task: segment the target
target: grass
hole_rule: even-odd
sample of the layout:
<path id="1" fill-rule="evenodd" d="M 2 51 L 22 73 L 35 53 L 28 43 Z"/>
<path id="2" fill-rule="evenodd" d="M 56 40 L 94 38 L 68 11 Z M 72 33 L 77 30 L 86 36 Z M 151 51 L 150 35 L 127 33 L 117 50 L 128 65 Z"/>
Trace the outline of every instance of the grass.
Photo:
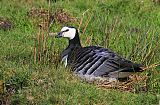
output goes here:
<path id="1" fill-rule="evenodd" d="M 160 12 L 160 8 L 158 3 L 150 0 L 145 0 L 141 1 L 137 0 L 105 0 L 101 1 L 95 0 L 67 0 L 65 1 L 61 0 L 56 2 L 52 1 L 49 8 L 47 0 L 35 1 L 37 0 L 0 0 L 0 16 L 6 17 L 14 23 L 14 28 L 8 31 L 0 30 L 0 76 L 1 82 L 5 83 L 5 89 L 1 100 L 5 101 L 5 104 L 40 104 L 44 105 L 53 104 L 65 104 L 72 105 L 79 104 L 116 105 L 145 105 L 158 104 L 160 97 L 159 98 L 160 90 L 160 80 L 159 67 L 154 67 L 141 74 L 144 75 L 149 75 L 148 86 L 148 92 L 142 92 L 134 93 L 111 89 L 106 89 L 98 87 L 94 84 L 89 84 L 76 78 L 72 73 L 59 63 L 58 65 L 54 62 L 48 62 L 44 64 L 34 62 L 33 51 L 35 43 L 35 39 L 38 33 L 37 20 L 27 16 L 27 12 L 33 7 L 46 9 L 50 8 L 50 11 L 54 13 L 58 9 L 62 9 L 76 18 L 79 23 L 83 16 L 84 16 L 80 30 L 81 41 L 83 46 L 93 45 L 97 45 L 109 48 L 117 52 L 127 58 L 139 63 L 149 66 L 153 64 L 159 63 L 160 46 L 159 45 L 160 39 L 159 35 L 160 31 L 160 18 L 159 20 Z M 64 39 L 61 40 L 48 37 L 46 45 L 48 50 L 52 46 L 52 51 L 48 53 L 52 55 L 54 61 L 60 51 L 62 51 L 67 45 L 67 41 Z M 76 22 L 61 23 L 56 21 L 52 24 L 50 32 L 59 32 L 62 26 L 67 25 L 72 25 L 78 27 L 80 25 Z"/>

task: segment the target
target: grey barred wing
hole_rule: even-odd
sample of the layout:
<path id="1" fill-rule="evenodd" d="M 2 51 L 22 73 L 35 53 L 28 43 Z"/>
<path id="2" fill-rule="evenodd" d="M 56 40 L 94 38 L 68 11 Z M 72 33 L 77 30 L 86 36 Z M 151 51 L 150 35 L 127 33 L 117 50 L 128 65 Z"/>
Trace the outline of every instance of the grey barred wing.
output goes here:
<path id="1" fill-rule="evenodd" d="M 108 49 L 102 48 L 103 47 L 92 46 L 88 46 L 90 47 L 86 47 L 79 49 L 73 50 L 71 54 L 72 55 L 72 59 L 70 56 L 70 63 L 71 67 L 75 72 L 76 73 L 82 75 L 92 75 L 97 77 L 100 76 L 108 76 L 115 75 L 115 73 L 120 72 L 124 72 L 124 73 L 128 72 L 132 72 L 137 69 L 139 70 L 140 65 L 134 63 L 121 57 L 117 54 Z"/>

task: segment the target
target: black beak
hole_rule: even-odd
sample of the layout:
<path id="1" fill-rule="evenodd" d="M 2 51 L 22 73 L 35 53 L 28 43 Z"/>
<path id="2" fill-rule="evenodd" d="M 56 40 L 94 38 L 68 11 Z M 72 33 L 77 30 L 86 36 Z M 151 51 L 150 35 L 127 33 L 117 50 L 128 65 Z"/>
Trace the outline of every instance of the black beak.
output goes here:
<path id="1" fill-rule="evenodd" d="M 61 38 L 62 37 L 62 33 L 64 32 L 59 32 L 55 37 L 57 38 Z"/>

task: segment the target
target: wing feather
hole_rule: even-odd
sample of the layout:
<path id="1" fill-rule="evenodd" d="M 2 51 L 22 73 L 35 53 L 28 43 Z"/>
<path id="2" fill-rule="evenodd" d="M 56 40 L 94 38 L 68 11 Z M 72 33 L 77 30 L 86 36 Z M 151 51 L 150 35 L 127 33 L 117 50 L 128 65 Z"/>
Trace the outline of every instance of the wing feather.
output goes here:
<path id="1" fill-rule="evenodd" d="M 141 65 L 134 63 L 129 60 L 126 59 L 111 51 L 111 50 L 100 47 L 94 46 L 88 46 L 90 47 L 86 47 L 79 49 L 74 50 L 71 54 L 69 58 L 69 61 L 72 67 L 75 72 L 83 75 L 87 75 L 102 76 L 106 76 L 110 74 L 120 70 L 120 72 L 134 72 L 140 70 L 140 68 L 139 68 Z"/>

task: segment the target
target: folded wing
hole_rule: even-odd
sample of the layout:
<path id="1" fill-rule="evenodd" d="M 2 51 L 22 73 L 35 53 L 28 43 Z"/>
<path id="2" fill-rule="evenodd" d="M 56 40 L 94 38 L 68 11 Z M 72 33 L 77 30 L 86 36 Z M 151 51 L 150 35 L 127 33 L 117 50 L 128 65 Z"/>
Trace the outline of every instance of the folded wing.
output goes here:
<path id="1" fill-rule="evenodd" d="M 134 72 L 138 72 L 142 70 L 141 69 L 140 67 L 143 66 L 132 62 L 131 61 L 119 56 L 119 55 L 111 51 L 111 50 L 100 47 L 94 46 L 88 46 L 90 47 L 85 47 L 80 49 L 76 49 L 72 51 L 72 52 L 69 56 L 69 64 L 74 72 L 81 75 L 91 75 L 97 77 L 109 77 L 120 78 L 124 78 L 128 76 L 129 75 Z"/>

